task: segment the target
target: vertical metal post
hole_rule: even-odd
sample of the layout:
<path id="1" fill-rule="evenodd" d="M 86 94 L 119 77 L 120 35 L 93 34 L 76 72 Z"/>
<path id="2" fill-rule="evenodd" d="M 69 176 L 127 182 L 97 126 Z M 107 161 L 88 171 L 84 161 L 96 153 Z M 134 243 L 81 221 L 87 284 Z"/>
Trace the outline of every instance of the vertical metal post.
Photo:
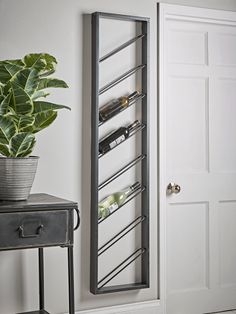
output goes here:
<path id="1" fill-rule="evenodd" d="M 92 87 L 91 120 L 91 230 L 90 253 L 91 251 L 90 260 L 90 289 L 92 293 L 97 293 L 98 273 L 98 125 L 99 103 L 99 13 L 97 12 L 92 14 Z"/>
<path id="2" fill-rule="evenodd" d="M 75 314 L 74 301 L 74 274 L 73 257 L 73 246 L 69 246 L 68 249 L 68 276 L 69 294 L 69 314 Z"/>
<path id="3" fill-rule="evenodd" d="M 44 310 L 44 261 L 43 248 L 39 248 L 38 250 L 38 254 L 39 272 L 39 306 L 40 310 Z"/>
<path id="4" fill-rule="evenodd" d="M 149 286 L 149 120 L 150 122 L 149 115 L 149 21 L 142 21 L 142 34 L 146 35 L 142 41 L 142 64 L 146 64 L 146 66 L 142 72 L 142 93 L 146 94 L 146 97 L 143 98 L 142 111 L 142 121 L 146 126 L 142 133 L 142 154 L 148 156 L 142 160 L 142 185 L 146 187 L 146 188 L 142 195 L 142 215 L 147 217 L 142 224 L 142 247 L 146 249 L 146 252 L 142 256 L 142 267 L 141 265 L 142 273 L 142 282 Z"/>

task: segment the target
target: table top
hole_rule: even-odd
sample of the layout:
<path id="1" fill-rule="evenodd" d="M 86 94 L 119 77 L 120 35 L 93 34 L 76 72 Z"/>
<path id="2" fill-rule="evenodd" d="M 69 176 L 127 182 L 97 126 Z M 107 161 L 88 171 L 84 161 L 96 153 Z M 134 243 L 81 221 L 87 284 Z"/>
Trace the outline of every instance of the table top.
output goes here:
<path id="1" fill-rule="evenodd" d="M 39 194 L 31 194 L 27 200 L 21 201 L 0 201 L 0 213 L 11 212 L 28 211 L 49 210 L 58 209 L 56 210 L 65 209 L 73 209 L 77 208 L 77 203 L 75 202 L 56 197 L 51 195 L 42 193 L 37 193 Z"/>

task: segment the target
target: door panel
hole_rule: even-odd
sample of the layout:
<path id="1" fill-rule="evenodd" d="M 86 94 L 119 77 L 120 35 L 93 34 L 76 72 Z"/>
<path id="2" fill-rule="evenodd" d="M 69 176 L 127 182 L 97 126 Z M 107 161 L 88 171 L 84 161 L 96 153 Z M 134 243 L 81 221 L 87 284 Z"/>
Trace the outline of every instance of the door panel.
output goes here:
<path id="1" fill-rule="evenodd" d="M 169 234 L 167 246 L 168 246 L 167 257 L 169 271 L 167 279 L 167 288 L 169 293 L 176 292 L 181 290 L 204 289 L 208 287 L 209 249 L 209 222 L 208 203 L 194 203 L 178 203 L 168 205 L 168 220 L 167 233 Z"/>
<path id="2" fill-rule="evenodd" d="M 206 115 L 207 101 L 206 97 L 208 85 L 207 79 L 195 77 L 183 77 L 169 77 L 168 90 L 172 92 L 167 95 L 167 139 L 167 167 L 171 173 L 188 173 L 208 170 L 208 148 L 207 150 L 208 137 L 206 133 L 208 123 Z"/>
<path id="3" fill-rule="evenodd" d="M 236 285 L 236 261 L 235 238 L 236 214 L 236 201 L 221 201 L 219 205 L 219 254 L 220 276 L 220 287 L 225 288 Z"/>
<path id="4" fill-rule="evenodd" d="M 236 75 L 235 78 L 218 78 L 215 80 L 214 97 L 214 103 L 211 104 L 212 138 L 213 151 L 212 162 L 212 169 L 217 172 L 236 172 L 236 151 L 234 143 L 236 132 Z M 236 53 L 236 46 L 235 51 Z"/>
<path id="5" fill-rule="evenodd" d="M 207 56 L 206 53 L 206 39 L 207 33 L 198 31 L 191 31 L 184 29 L 174 29 L 169 31 L 168 38 L 169 44 L 173 48 L 168 50 L 168 63 L 187 64 L 205 64 Z"/>
<path id="6" fill-rule="evenodd" d="M 161 220 L 164 224 L 163 231 L 165 250 L 165 258 L 163 259 L 166 283 L 163 287 L 166 300 L 166 314 L 201 314 L 232 309 L 236 309 L 236 196 L 235 192 L 236 172 L 236 26 L 236 13 L 221 11 L 162 4 L 160 8 L 160 188 Z M 172 181 L 182 186 L 180 193 L 167 194 L 166 187 Z"/>
<path id="7" fill-rule="evenodd" d="M 214 49 L 212 49 L 211 62 L 212 64 L 220 66 L 236 66 L 236 57 L 235 53 L 236 47 L 236 35 L 233 30 L 228 29 L 224 27 L 221 27 L 221 30 L 217 30 L 212 36 L 214 41 L 212 47 L 213 48 L 214 46 Z"/>

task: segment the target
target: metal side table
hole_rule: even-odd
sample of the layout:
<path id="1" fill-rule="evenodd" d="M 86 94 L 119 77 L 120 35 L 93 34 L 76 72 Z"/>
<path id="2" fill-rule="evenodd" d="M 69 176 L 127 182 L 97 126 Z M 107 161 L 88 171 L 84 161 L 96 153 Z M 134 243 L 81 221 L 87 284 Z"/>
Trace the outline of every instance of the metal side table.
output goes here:
<path id="1" fill-rule="evenodd" d="M 26 314 L 50 314 L 45 310 L 44 301 L 44 262 L 43 251 L 44 247 L 56 246 L 67 247 L 68 253 L 68 269 L 69 291 L 69 314 L 75 314 L 74 303 L 74 282 L 73 259 L 73 231 L 79 227 L 80 219 L 77 203 L 59 198 L 46 194 L 33 194 L 25 201 L 0 201 L 0 251 L 33 248 L 38 248 L 39 274 L 39 310 L 28 312 Z M 74 229 L 74 209 L 77 213 L 77 223 Z"/>

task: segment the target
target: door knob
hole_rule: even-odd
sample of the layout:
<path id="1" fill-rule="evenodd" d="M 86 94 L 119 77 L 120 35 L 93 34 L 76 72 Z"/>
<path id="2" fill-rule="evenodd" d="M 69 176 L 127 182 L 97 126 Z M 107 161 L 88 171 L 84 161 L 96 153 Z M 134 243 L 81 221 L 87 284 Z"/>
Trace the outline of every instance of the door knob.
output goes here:
<path id="1" fill-rule="evenodd" d="M 169 183 L 167 187 L 167 193 L 170 194 L 174 193 L 177 194 L 181 191 L 181 188 L 178 184 L 174 183 Z"/>

